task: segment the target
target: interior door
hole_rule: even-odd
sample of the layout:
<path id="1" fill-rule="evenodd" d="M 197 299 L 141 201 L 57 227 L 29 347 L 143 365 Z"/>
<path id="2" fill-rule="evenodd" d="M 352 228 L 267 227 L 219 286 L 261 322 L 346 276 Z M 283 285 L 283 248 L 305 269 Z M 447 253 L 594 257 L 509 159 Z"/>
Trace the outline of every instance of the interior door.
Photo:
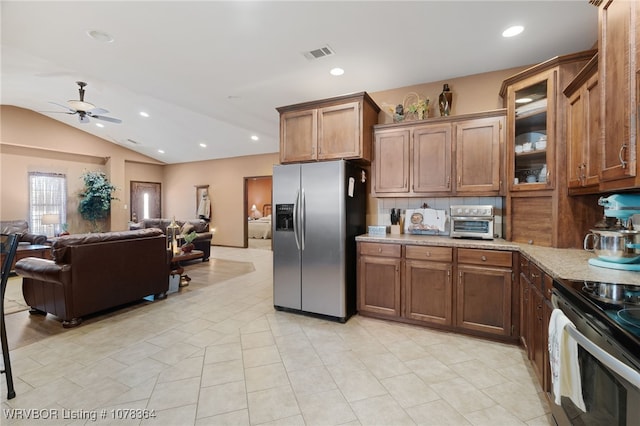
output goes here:
<path id="1" fill-rule="evenodd" d="M 162 218 L 161 207 L 161 183 L 151 182 L 131 181 L 130 186 L 130 220 L 135 221 L 143 219 L 156 218 Z"/>

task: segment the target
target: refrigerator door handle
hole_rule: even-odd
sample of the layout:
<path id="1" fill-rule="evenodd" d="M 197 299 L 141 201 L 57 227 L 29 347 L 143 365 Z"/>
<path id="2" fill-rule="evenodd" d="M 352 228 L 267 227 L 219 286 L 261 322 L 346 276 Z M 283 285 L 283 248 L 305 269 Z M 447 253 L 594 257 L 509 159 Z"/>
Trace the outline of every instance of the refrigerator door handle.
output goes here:
<path id="1" fill-rule="evenodd" d="M 301 248 L 304 252 L 305 248 L 305 227 L 306 223 L 305 222 L 306 200 L 305 193 L 304 189 L 302 189 L 301 194 L 301 203 L 300 218 L 301 242 Z"/>
<path id="2" fill-rule="evenodd" d="M 297 248 L 300 250 L 300 245 L 298 231 L 299 226 L 298 225 L 298 211 L 300 198 L 300 194 L 299 189 L 296 193 L 296 199 L 294 204 L 293 213 L 293 226 L 294 236 Z"/>

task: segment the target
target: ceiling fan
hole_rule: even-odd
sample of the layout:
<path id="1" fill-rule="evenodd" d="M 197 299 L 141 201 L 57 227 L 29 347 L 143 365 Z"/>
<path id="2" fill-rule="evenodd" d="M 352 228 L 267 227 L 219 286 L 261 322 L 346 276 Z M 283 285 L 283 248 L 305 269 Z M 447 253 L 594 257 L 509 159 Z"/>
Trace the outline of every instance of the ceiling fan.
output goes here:
<path id="1" fill-rule="evenodd" d="M 100 115 L 108 113 L 109 111 L 105 109 L 96 107 L 92 104 L 84 101 L 84 95 L 85 91 L 84 88 L 88 84 L 85 82 L 77 81 L 79 88 L 79 100 L 68 100 L 66 106 L 55 102 L 49 102 L 55 105 L 65 108 L 69 112 L 54 111 L 57 113 L 63 113 L 72 115 L 77 113 L 80 123 L 89 123 L 91 118 L 97 119 L 114 123 L 122 123 L 121 119 Z"/>

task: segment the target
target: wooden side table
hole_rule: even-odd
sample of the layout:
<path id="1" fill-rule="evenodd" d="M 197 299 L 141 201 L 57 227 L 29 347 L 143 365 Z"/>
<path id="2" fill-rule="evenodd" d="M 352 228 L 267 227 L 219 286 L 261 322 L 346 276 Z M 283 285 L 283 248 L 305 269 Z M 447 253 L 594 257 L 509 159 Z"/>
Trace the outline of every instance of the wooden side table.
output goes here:
<path id="1" fill-rule="evenodd" d="M 184 266 L 180 263 L 186 261 L 198 259 L 202 259 L 204 256 L 204 252 L 200 250 L 193 250 L 187 253 L 182 252 L 177 255 L 173 255 L 171 262 L 170 271 L 171 275 L 179 274 L 181 278 L 180 281 L 180 287 L 187 286 L 191 279 L 185 272 Z"/>

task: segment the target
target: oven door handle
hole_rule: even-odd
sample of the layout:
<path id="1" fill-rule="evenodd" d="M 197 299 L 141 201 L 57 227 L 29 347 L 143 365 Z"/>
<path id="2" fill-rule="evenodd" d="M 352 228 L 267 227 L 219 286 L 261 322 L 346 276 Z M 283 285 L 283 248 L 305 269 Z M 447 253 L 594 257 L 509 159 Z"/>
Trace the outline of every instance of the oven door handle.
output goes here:
<path id="1" fill-rule="evenodd" d="M 599 361 L 637 388 L 640 389 L 640 373 L 609 354 L 591 341 L 576 329 L 574 325 L 570 324 L 566 324 L 565 329 L 569 334 L 574 339 L 586 350 Z"/>

